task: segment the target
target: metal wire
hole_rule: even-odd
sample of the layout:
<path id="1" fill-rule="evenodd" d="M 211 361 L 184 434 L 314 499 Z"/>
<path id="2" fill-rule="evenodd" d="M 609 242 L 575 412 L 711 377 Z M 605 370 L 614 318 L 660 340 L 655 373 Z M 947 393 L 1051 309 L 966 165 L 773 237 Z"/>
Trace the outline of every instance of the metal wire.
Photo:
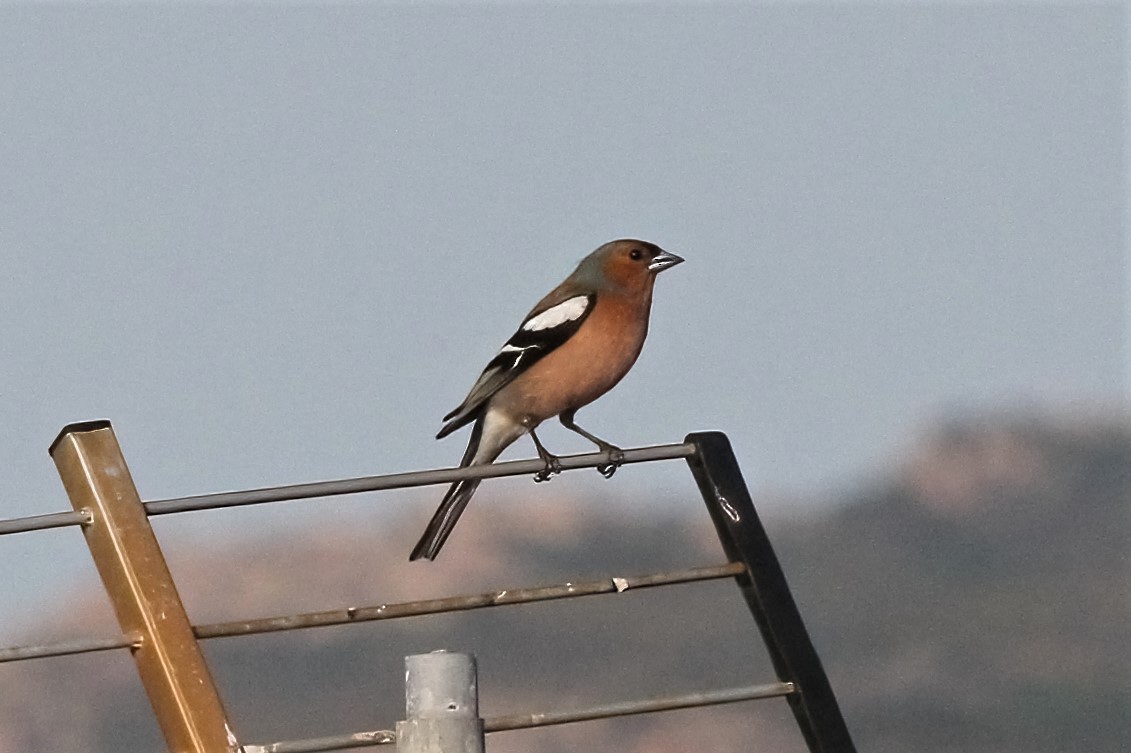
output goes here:
<path id="1" fill-rule="evenodd" d="M 197 638 L 227 637 L 432 614 L 584 596 L 742 575 L 740 583 L 783 682 L 601 705 L 579 710 L 507 715 L 483 720 L 484 732 L 497 732 L 791 695 L 790 706 L 810 747 L 854 750 L 835 701 L 757 516 L 726 436 L 717 432 L 689 435 L 687 443 L 625 449 L 618 461 L 626 464 L 673 459 L 688 459 L 725 548 L 738 562 L 648 575 L 479 594 L 191 627 Z M 546 470 L 542 460 L 523 460 L 474 467 L 428 470 L 165 499 L 142 503 L 146 516 L 449 483 L 459 480 L 521 475 Z M 282 741 L 265 746 L 243 746 L 245 753 L 307 753 L 397 743 L 395 731 L 378 730 L 305 740 Z M 131 632 L 123 636 L 0 649 L 0 663 L 141 646 L 142 639 Z M 101 509 L 95 522 L 90 509 L 0 521 L 0 535 L 42 529 L 104 522 Z M 605 452 L 561 457 L 560 470 L 600 467 L 611 460 Z M 68 431 L 110 428 L 107 422 L 69 426 L 52 447 L 52 456 Z M 132 484 L 129 489 L 132 514 L 144 523 Z M 111 431 L 109 441 L 121 467 L 125 466 Z M 824 712 L 824 719 L 814 716 L 814 707 Z M 807 665 L 801 673 L 792 671 L 797 664 Z M 783 644 L 778 633 L 791 638 Z"/>
<path id="2" fill-rule="evenodd" d="M 92 521 L 90 510 L 84 508 L 80 510 L 55 513 L 4 520 L 0 520 L 0 535 L 54 528 L 87 525 Z"/>
<path id="3" fill-rule="evenodd" d="M 144 504 L 150 516 L 183 512 L 284 501 L 316 497 L 322 497 L 450 483 L 462 479 L 477 479 L 532 474 L 544 470 L 544 461 L 534 459 L 505 462 L 473 467 L 442 469 L 400 473 L 209 494 L 150 501 Z M 623 463 L 628 464 L 691 457 L 695 452 L 694 446 L 687 444 L 668 444 L 623 450 Z M 604 453 L 561 456 L 560 463 L 563 470 L 595 467 L 607 463 L 610 458 Z"/>
<path id="4" fill-rule="evenodd" d="M 242 753 L 311 753 L 383 745 L 396 745 L 396 733 L 392 730 L 376 730 L 343 735 L 301 740 L 282 741 L 265 745 L 241 745 Z"/>
<path id="5" fill-rule="evenodd" d="M 791 695 L 796 691 L 793 683 L 778 683 L 693 693 L 659 698 L 608 704 L 573 711 L 507 715 L 484 719 L 484 731 L 488 733 L 543 727 L 569 723 L 762 699 Z M 390 729 L 303 740 L 282 741 L 267 745 L 244 745 L 244 753 L 313 753 L 396 743 L 396 733 Z"/>
<path id="6" fill-rule="evenodd" d="M 614 703 L 573 711 L 510 715 L 486 719 L 484 723 L 485 732 L 494 732 L 533 728 L 622 716 L 632 715 L 785 696 L 796 692 L 793 683 L 779 683 L 702 692 L 652 699 Z"/>
<path id="7" fill-rule="evenodd" d="M 467 478 L 488 478 L 532 474 L 545 469 L 544 461 L 531 459 L 505 462 L 476 467 L 440 469 L 390 474 L 199 495 L 150 501 L 143 503 L 149 516 L 185 512 L 320 497 L 334 496 L 448 483 Z M 91 522 L 91 512 L 84 509 L 0 521 L 0 535 L 59 527 L 86 525 Z M 667 444 L 623 450 L 623 464 L 629 464 L 691 457 L 695 452 L 694 446 L 687 444 Z M 561 470 L 596 467 L 609 462 L 606 453 L 589 453 L 560 457 Z"/>
<path id="8" fill-rule="evenodd" d="M 51 657 L 138 647 L 140 644 L 138 639 L 125 635 L 111 637 L 91 639 L 83 639 L 44 645 L 4 648 L 0 648 L 0 663 Z"/>
<path id="9" fill-rule="evenodd" d="M 745 570 L 738 562 L 718 566 L 537 588 L 494 591 L 481 594 L 206 625 L 193 628 L 198 638 L 226 637 L 476 609 L 485 607 L 560 599 L 734 576 Z M 511 476 L 537 472 L 544 467 L 542 460 L 521 460 L 474 468 L 456 468 L 383 475 L 162 500 L 145 503 L 148 514 L 153 515 L 289 500 L 446 483 L 459 479 Z M 0 648 L 0 663 L 119 649 L 138 645 L 136 639 L 123 635 L 107 638 L 82 639 L 54 644 Z M 0 521 L 0 534 L 91 523 L 91 512 L 86 509 Z M 688 457 L 696 452 L 691 444 L 668 444 L 624 450 L 624 463 L 636 463 Z M 609 460 L 603 452 L 561 457 L 562 470 L 595 467 Z"/>
<path id="10" fill-rule="evenodd" d="M 743 563 L 727 563 L 722 565 L 685 569 L 639 576 L 621 577 L 535 588 L 502 590 L 478 594 L 302 614 L 195 626 L 194 633 L 200 639 L 237 636 L 425 615 L 490 607 L 621 592 L 632 589 L 655 587 L 737 576 L 746 571 Z"/>
<path id="11" fill-rule="evenodd" d="M 615 577 L 590 581 L 532 588 L 499 590 L 477 594 L 302 614 L 195 626 L 193 630 L 198 639 L 230 637 L 425 615 L 622 592 L 631 590 L 734 577 L 746 572 L 743 563 L 726 563 L 720 565 L 683 569 L 637 576 Z M 139 646 L 138 639 L 125 635 L 104 638 L 84 639 L 45 645 L 0 648 L 0 663 L 111 650 Z"/>

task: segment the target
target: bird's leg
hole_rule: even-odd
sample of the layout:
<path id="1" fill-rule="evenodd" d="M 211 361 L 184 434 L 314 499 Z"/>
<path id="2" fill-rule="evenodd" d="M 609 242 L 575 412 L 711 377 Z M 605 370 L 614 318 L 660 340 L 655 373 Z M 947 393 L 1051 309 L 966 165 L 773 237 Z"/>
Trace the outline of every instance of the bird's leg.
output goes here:
<path id="1" fill-rule="evenodd" d="M 561 464 L 558 457 L 548 452 L 537 437 L 535 432 L 532 428 L 529 432 L 536 446 L 538 454 L 545 464 L 545 467 L 535 475 L 534 482 L 541 482 L 550 480 L 552 476 L 562 472 Z"/>
<path id="2" fill-rule="evenodd" d="M 624 454 L 622 449 L 586 431 L 576 424 L 574 420 L 576 410 L 570 410 L 560 414 L 559 419 L 563 426 L 579 434 L 597 445 L 599 449 L 608 455 L 610 462 L 597 466 L 597 470 L 607 479 L 612 476 L 624 461 Z"/>

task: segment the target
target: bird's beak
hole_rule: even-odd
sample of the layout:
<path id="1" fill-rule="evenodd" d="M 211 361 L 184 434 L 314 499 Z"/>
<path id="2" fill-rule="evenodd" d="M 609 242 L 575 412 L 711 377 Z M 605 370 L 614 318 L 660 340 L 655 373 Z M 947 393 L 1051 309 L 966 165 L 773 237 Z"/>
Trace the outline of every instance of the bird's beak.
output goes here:
<path id="1" fill-rule="evenodd" d="M 663 251 L 652 259 L 648 266 L 649 271 L 658 272 L 682 263 L 685 260 L 681 257 L 665 251 Z"/>

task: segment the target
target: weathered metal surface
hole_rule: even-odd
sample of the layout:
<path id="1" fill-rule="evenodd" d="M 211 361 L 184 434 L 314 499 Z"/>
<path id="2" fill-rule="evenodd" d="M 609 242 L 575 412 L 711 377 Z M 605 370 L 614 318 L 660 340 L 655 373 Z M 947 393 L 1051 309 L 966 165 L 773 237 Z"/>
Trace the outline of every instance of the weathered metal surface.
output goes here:
<path id="1" fill-rule="evenodd" d="M 469 654 L 438 651 L 433 653 L 412 655 L 405 658 L 406 719 L 396 723 L 397 753 L 484 753 L 484 732 L 478 709 L 478 680 L 475 658 Z"/>
<path id="2" fill-rule="evenodd" d="M 102 421 L 66 426 L 49 450 L 75 510 L 90 509 L 94 520 L 82 530 L 124 633 L 138 636 L 139 643 L 133 654 L 144 686 L 170 750 L 179 753 L 227 753 L 238 749 L 212 680 L 110 424 Z"/>
<path id="3" fill-rule="evenodd" d="M 644 700 L 621 702 L 572 711 L 555 711 L 532 714 L 520 714 L 497 717 L 485 720 L 484 726 L 487 733 L 547 726 L 688 708 L 786 696 L 796 692 L 792 683 L 774 683 L 763 685 L 699 692 Z"/>
<path id="4" fill-rule="evenodd" d="M 78 654 L 139 647 L 140 639 L 123 635 L 103 638 L 80 639 L 49 644 L 0 648 L 0 663 Z"/>
<path id="5" fill-rule="evenodd" d="M 63 527 L 87 525 L 91 520 L 91 512 L 85 508 L 81 510 L 55 513 L 4 520 L 0 520 L 0 535 Z"/>
<path id="6" fill-rule="evenodd" d="M 484 732 L 490 733 L 549 726 L 609 718 L 788 696 L 796 692 L 792 684 L 779 682 L 767 684 L 701 692 L 601 705 L 577 710 L 544 712 L 498 716 L 483 720 Z M 265 745 L 245 745 L 245 753 L 320 753 L 327 751 L 396 743 L 396 733 L 391 730 L 377 730 L 306 740 L 283 741 Z"/>
<path id="7" fill-rule="evenodd" d="M 748 572 L 738 577 L 737 582 L 763 637 L 779 679 L 794 684 L 798 692 L 789 696 L 787 700 L 812 753 L 855 753 L 855 748 L 816 650 L 813 646 L 765 530 L 756 512 L 728 438 L 719 432 L 689 434 L 685 441 L 697 448 L 696 454 L 688 460 L 726 554 L 731 560 L 743 563 Z"/>
<path id="8" fill-rule="evenodd" d="M 472 467 L 419 471 L 219 493 L 151 501 L 144 504 L 149 515 L 156 515 L 320 497 L 333 496 L 449 483 L 466 478 L 487 478 L 534 474 L 546 468 L 542 460 L 533 459 L 504 462 Z M 688 445 L 674 444 L 624 450 L 623 464 L 628 464 L 689 457 L 695 450 Z M 560 457 L 561 468 L 565 470 L 595 467 L 609 462 L 604 452 Z"/>
<path id="9" fill-rule="evenodd" d="M 621 577 L 535 588 L 498 590 L 479 594 L 352 608 L 285 616 L 202 625 L 195 627 L 196 636 L 201 639 L 245 635 L 424 615 L 603 594 L 619 593 L 629 590 L 737 576 L 745 572 L 745 565 L 733 562 L 715 566 L 686 569 L 638 576 Z"/>

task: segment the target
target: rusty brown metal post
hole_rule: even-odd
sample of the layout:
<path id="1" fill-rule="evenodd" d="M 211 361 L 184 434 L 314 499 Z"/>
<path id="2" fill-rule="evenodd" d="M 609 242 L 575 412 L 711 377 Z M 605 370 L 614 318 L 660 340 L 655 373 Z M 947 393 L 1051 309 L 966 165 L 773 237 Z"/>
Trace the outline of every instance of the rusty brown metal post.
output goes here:
<path id="1" fill-rule="evenodd" d="M 109 421 L 70 424 L 64 428 L 49 449 L 74 509 L 90 511 L 91 522 L 83 528 L 90 551 L 123 630 L 138 640 L 133 653 L 142 682 L 170 750 L 174 753 L 236 753 L 240 748 L 228 725 L 223 706 Z"/>

